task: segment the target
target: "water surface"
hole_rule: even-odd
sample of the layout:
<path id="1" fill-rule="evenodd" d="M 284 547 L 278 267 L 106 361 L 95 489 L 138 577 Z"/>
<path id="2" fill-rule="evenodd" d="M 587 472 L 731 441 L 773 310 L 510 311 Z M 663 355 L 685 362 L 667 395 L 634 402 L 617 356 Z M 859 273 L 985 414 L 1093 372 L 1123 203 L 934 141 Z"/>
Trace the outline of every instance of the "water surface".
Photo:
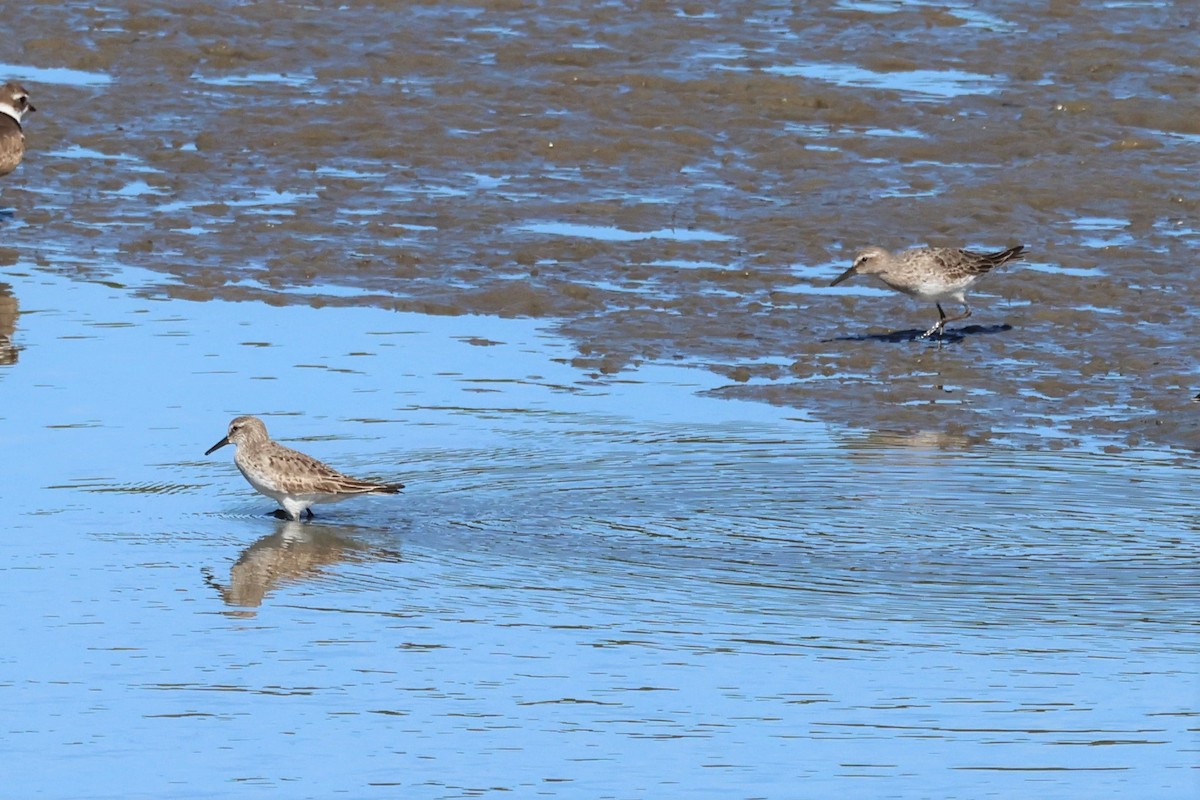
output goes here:
<path id="1" fill-rule="evenodd" d="M 635 380 L 580 371 L 567 343 L 530 321 L 132 297 L 125 286 L 14 271 L 19 359 L 0 374 L 6 398 L 0 437 L 23 465 L 8 476 L 5 582 L 14 648 L 0 666 L 9 712 L 8 753 L 27 768 L 9 778 L 16 796 L 179 797 L 243 794 L 459 797 L 513 792 L 557 796 L 790 796 L 800 780 L 816 795 L 963 796 L 988 791 L 1063 797 L 1145 791 L 1184 798 L 1194 787 L 1196 521 L 1200 504 L 1184 482 L 1194 467 L 1168 454 L 1002 451 L 936 435 L 911 437 L 836 430 L 763 404 L 708 398 L 697 370 L 647 366 Z M 326 507 L 312 524 L 277 522 L 224 453 L 202 456 L 234 413 L 260 412 L 278 438 L 354 472 L 407 482 L 403 495 Z"/>

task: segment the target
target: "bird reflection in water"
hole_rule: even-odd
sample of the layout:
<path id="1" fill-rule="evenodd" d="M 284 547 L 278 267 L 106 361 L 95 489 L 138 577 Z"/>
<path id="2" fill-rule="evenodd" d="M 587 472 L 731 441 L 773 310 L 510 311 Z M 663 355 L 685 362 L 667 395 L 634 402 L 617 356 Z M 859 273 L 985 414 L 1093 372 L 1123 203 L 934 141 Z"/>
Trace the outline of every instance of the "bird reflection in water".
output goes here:
<path id="1" fill-rule="evenodd" d="M 248 608 L 260 606 L 268 593 L 280 587 L 312 581 L 326 574 L 326 568 L 342 562 L 381 561 L 401 561 L 399 551 L 371 547 L 351 536 L 355 529 L 287 521 L 279 524 L 274 533 L 258 540 L 244 550 L 231 569 L 229 583 L 221 584 L 206 567 L 203 571 L 205 582 L 218 591 L 227 605 Z"/>
<path id="2" fill-rule="evenodd" d="M 8 284 L 0 283 L 0 365 L 6 366 L 15 364 L 18 359 L 19 348 L 14 344 L 13 339 L 16 328 L 16 320 L 19 313 L 19 305 Z"/>

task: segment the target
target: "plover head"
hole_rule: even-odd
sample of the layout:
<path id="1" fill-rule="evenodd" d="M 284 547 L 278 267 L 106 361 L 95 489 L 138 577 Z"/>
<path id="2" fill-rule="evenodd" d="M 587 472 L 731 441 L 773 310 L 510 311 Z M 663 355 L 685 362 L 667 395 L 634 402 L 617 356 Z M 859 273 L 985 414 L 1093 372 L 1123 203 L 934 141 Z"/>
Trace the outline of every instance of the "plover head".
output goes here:
<path id="1" fill-rule="evenodd" d="M 33 105 L 29 103 L 29 95 L 26 89 L 19 84 L 10 81 L 0 87 L 0 113 L 4 113 L 20 123 L 25 114 L 36 111 Z"/>

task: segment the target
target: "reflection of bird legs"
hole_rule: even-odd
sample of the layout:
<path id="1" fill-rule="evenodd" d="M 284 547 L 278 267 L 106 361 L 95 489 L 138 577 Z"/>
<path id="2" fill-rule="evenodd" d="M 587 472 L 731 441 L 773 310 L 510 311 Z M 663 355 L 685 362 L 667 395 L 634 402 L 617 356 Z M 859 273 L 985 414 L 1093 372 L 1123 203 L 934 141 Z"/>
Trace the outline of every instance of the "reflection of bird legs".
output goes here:
<path id="1" fill-rule="evenodd" d="M 275 518 L 284 521 L 293 521 L 293 519 L 284 509 L 277 509 L 269 513 L 269 515 Z M 307 519 L 312 520 L 315 516 L 315 515 L 310 508 L 306 509 Z"/>
<path id="2" fill-rule="evenodd" d="M 922 334 L 919 338 L 928 338 L 936 333 L 940 337 L 943 332 L 946 323 L 965 319 L 971 316 L 971 311 L 968 305 L 964 303 L 964 310 L 962 314 L 955 316 L 947 316 L 939 303 L 935 303 L 939 313 L 939 321 L 928 330 Z"/>

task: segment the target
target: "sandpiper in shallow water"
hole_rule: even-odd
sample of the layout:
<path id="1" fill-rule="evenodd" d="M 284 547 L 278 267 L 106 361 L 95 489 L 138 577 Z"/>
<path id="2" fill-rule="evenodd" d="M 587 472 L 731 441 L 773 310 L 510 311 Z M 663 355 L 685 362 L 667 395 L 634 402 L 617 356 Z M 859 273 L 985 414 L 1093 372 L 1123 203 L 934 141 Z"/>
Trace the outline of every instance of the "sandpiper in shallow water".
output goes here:
<path id="1" fill-rule="evenodd" d="M 1024 257 L 1024 245 L 1019 245 L 1002 251 L 985 254 L 954 248 L 916 248 L 894 254 L 880 247 L 870 247 L 858 252 L 851 267 L 831 282 L 833 287 L 856 274 L 874 275 L 890 288 L 919 299 L 935 303 L 939 312 L 939 321 L 922 335 L 922 339 L 942 332 L 946 323 L 970 317 L 971 311 L 965 297 L 966 291 L 981 277 L 996 267 Z M 963 313 L 948 317 L 942 308 L 941 302 L 953 300 L 963 305 Z"/>
<path id="2" fill-rule="evenodd" d="M 250 484 L 259 492 L 275 500 L 294 521 L 306 512 L 312 517 L 311 506 L 320 503 L 331 503 L 366 494 L 394 494 L 404 487 L 401 483 L 386 484 L 357 479 L 346 475 L 309 456 L 271 440 L 263 422 L 254 416 L 239 416 L 230 422 L 227 435 L 206 451 L 205 456 L 228 444 L 236 445 L 235 464 Z"/>
<path id="3" fill-rule="evenodd" d="M 28 92 L 20 85 L 11 81 L 0 86 L 0 176 L 10 174 L 21 162 L 25 151 L 25 139 L 21 124 L 24 115 L 36 110 L 28 101 Z"/>

